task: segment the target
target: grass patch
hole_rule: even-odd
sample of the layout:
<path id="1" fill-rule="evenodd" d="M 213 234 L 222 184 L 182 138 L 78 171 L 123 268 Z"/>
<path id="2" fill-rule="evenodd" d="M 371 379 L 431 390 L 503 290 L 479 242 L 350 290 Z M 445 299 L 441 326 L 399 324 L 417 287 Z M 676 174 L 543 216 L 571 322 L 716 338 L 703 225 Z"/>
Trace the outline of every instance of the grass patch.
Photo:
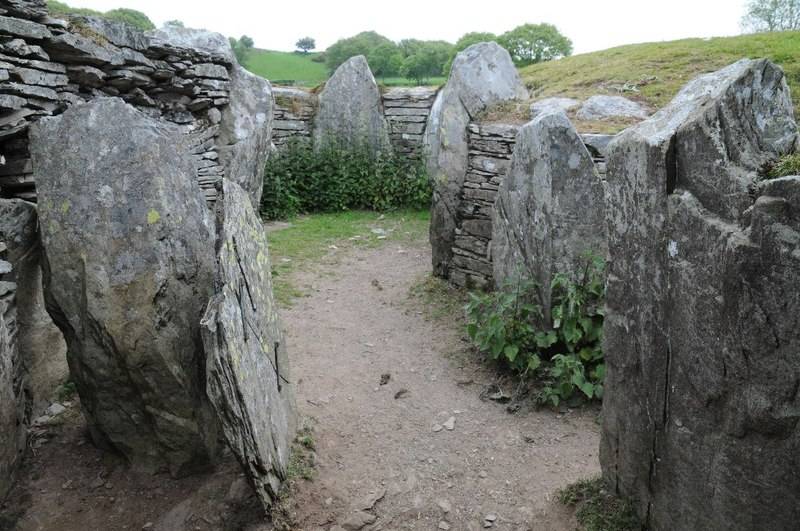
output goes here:
<path id="1" fill-rule="evenodd" d="M 387 77 L 385 78 L 379 78 L 375 80 L 381 85 L 388 87 L 414 87 L 419 85 L 415 80 L 401 77 Z M 425 86 L 436 87 L 446 84 L 447 78 L 442 76 L 438 77 L 431 77 L 426 80 Z"/>
<path id="2" fill-rule="evenodd" d="M 800 153 L 793 153 L 785 156 L 767 168 L 766 175 L 769 178 L 777 178 L 795 175 L 800 175 Z"/>
<path id="3" fill-rule="evenodd" d="M 628 501 L 609 494 L 605 490 L 602 478 L 596 477 L 574 483 L 558 491 L 556 495 L 559 502 L 564 505 L 576 509 L 576 517 L 580 526 L 579 531 L 640 531 L 643 527 L 634 512 L 632 504 Z"/>
<path id="4" fill-rule="evenodd" d="M 451 319 L 455 317 L 462 321 L 464 317 L 464 307 L 467 301 L 467 295 L 466 291 L 450 284 L 446 281 L 431 274 L 426 274 L 417 279 L 409 290 L 409 297 L 417 301 L 424 312 L 430 317 L 437 320 L 446 318 Z"/>
<path id="5" fill-rule="evenodd" d="M 278 85 L 290 85 L 304 87 L 314 87 L 326 81 L 328 77 L 328 72 L 325 64 L 312 61 L 315 56 L 320 55 L 315 53 L 284 52 L 258 49 L 253 49 L 247 58 L 245 67 L 253 73 L 265 78 Z"/>
<path id="6" fill-rule="evenodd" d="M 350 211 L 307 215 L 293 219 L 289 227 L 273 231 L 269 235 L 274 291 L 279 305 L 286 306 L 291 304 L 292 300 L 305 293 L 292 282 L 291 273 L 301 270 L 306 270 L 332 252 L 345 247 L 375 247 L 389 242 L 410 243 L 422 240 L 426 237 L 430 218 L 429 210 L 398 210 L 382 214 L 369 211 Z"/>
<path id="7" fill-rule="evenodd" d="M 688 39 L 666 42 L 628 45 L 529 66 L 520 70 L 522 77 L 536 100 L 552 96 L 564 96 L 583 100 L 595 94 L 620 94 L 657 109 L 667 104 L 688 81 L 701 74 L 714 71 L 743 58 L 768 58 L 783 67 L 791 88 L 795 107 L 800 106 L 800 31 L 791 31 L 706 39 Z"/>

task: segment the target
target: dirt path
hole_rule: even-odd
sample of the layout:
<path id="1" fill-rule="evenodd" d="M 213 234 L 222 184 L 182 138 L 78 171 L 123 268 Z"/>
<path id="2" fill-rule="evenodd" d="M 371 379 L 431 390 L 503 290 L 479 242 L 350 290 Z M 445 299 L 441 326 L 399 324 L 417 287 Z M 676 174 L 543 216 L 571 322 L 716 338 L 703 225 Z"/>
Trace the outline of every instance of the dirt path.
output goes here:
<path id="1" fill-rule="evenodd" d="M 478 530 L 493 522 L 492 529 L 525 530 L 574 530 L 575 524 L 551 499 L 557 488 L 599 472 L 597 453 L 599 434 L 595 410 L 572 411 L 561 415 L 550 411 L 521 411 L 511 416 L 502 405 L 480 400 L 481 389 L 497 378 L 493 370 L 484 368 L 468 355 L 457 319 L 430 319 L 421 299 L 408 297 L 411 286 L 429 271 L 430 257 L 427 245 L 400 248 L 394 243 L 377 248 L 345 251 L 335 275 L 304 274 L 301 280 L 312 287 L 311 293 L 282 314 L 289 337 L 300 413 L 313 419 L 317 464 L 315 480 L 300 482 L 294 496 L 294 516 L 300 530 L 334 529 L 352 519 L 376 520 L 364 528 L 374 530 L 426 529 Z M 373 497 L 384 495 L 367 514 L 357 512 L 372 505 Z M 382 374 L 390 374 L 389 382 L 381 386 Z M 443 427 L 452 416 L 455 425 Z"/>

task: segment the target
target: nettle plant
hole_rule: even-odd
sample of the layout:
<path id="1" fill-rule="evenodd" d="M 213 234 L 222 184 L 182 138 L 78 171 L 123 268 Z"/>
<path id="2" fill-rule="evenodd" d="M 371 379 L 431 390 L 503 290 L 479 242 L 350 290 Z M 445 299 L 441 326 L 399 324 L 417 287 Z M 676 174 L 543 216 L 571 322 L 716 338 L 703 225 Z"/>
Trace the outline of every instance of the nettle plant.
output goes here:
<path id="1" fill-rule="evenodd" d="M 469 293 L 470 300 L 466 307 L 468 334 L 478 349 L 490 355 L 492 359 L 504 362 L 523 377 L 538 377 L 543 384 L 539 397 L 539 401 L 557 406 L 563 401 L 576 399 L 582 397 L 589 400 L 602 398 L 605 369 L 602 345 L 604 282 L 605 265 L 602 258 L 589 254 L 582 261 L 582 268 L 574 274 L 560 273 L 555 275 L 549 287 L 551 298 L 550 316 L 543 315 L 540 287 L 535 281 L 523 278 L 520 274 L 505 280 L 499 290 L 491 293 Z"/>

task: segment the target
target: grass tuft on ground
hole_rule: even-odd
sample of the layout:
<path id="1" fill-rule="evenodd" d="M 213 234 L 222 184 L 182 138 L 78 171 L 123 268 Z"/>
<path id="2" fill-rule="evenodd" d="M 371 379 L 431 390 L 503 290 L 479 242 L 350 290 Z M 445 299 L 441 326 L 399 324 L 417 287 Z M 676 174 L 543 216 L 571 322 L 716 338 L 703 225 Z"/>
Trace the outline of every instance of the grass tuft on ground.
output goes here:
<path id="1" fill-rule="evenodd" d="M 308 215 L 295 218 L 287 225 L 280 224 L 273 227 L 284 227 L 270 230 L 268 237 L 270 246 L 274 292 L 279 305 L 284 307 L 290 305 L 293 299 L 303 296 L 304 292 L 292 279 L 292 272 L 306 270 L 319 262 L 328 255 L 334 255 L 337 250 L 349 247 L 374 247 L 388 243 L 408 244 L 426 238 L 430 217 L 429 210 L 398 210 L 381 214 L 369 211 L 350 211 Z"/>
<path id="2" fill-rule="evenodd" d="M 642 526 L 635 514 L 631 503 L 606 492 L 601 476 L 590 479 L 578 481 L 558 491 L 556 495 L 559 502 L 567 507 L 576 508 L 576 517 L 580 526 L 579 531 L 640 531 Z"/>

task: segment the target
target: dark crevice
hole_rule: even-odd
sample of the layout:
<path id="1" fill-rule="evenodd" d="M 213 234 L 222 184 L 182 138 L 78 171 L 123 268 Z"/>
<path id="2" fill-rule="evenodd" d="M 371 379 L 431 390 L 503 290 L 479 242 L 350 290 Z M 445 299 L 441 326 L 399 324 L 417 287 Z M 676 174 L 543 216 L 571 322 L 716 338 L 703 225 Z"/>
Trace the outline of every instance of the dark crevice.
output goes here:
<path id="1" fill-rule="evenodd" d="M 677 140 L 674 134 L 670 139 L 665 159 L 666 179 L 666 194 L 669 195 L 673 194 L 677 186 Z"/>

